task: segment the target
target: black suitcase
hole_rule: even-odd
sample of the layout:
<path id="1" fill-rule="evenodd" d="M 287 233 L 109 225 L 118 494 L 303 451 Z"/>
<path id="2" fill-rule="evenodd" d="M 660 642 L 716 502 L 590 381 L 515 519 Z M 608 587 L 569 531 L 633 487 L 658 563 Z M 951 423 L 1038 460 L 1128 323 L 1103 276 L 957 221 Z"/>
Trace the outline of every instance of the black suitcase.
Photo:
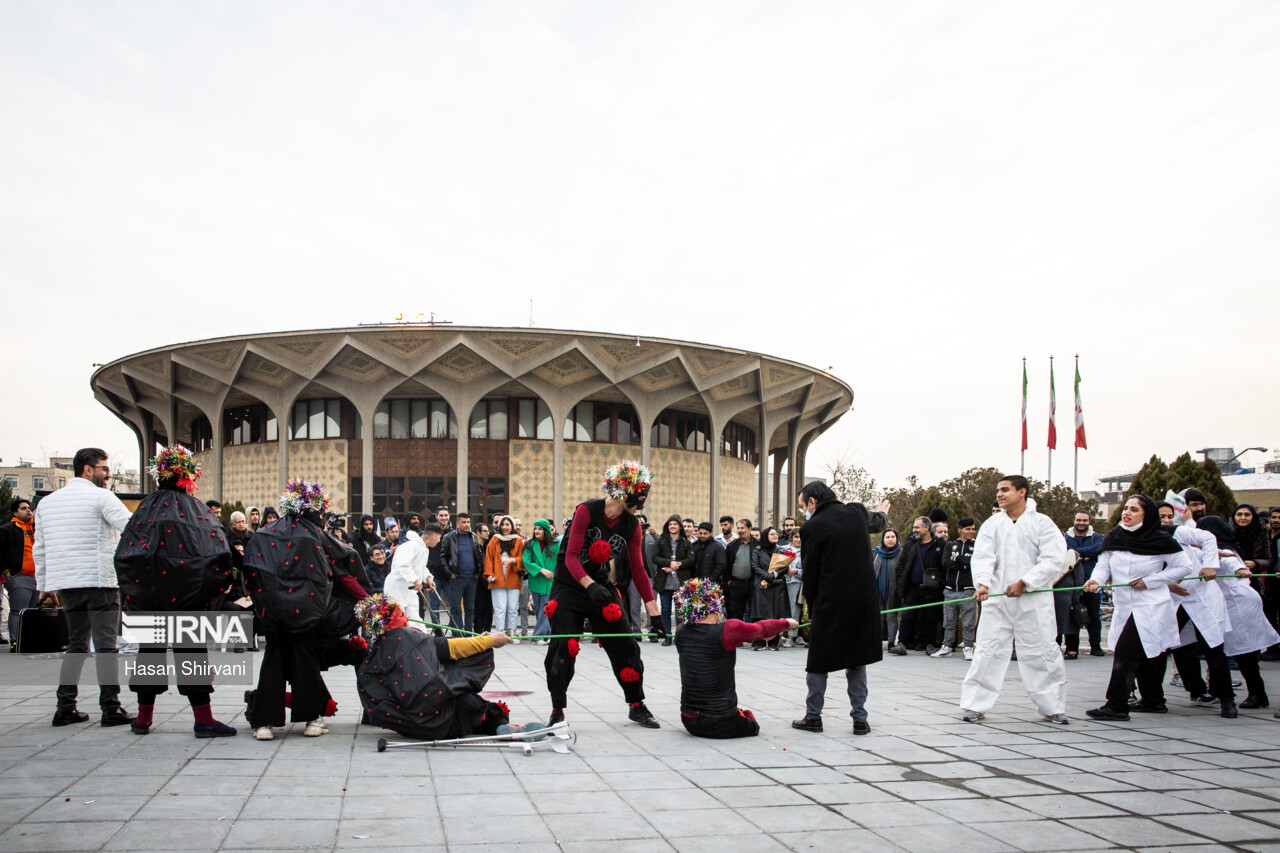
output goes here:
<path id="1" fill-rule="evenodd" d="M 15 639 L 17 644 L 16 651 L 20 654 L 36 654 L 65 652 L 69 644 L 69 636 L 67 620 L 62 608 L 27 608 L 20 611 L 18 633 Z"/>

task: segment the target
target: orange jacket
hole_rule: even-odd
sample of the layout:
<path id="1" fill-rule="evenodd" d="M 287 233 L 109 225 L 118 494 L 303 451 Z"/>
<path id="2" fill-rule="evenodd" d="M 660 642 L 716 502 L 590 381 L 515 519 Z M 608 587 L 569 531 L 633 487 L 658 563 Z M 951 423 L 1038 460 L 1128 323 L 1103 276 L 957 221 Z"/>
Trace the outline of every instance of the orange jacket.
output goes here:
<path id="1" fill-rule="evenodd" d="M 522 558 L 524 543 L 522 539 L 516 537 L 510 552 L 511 561 L 503 568 L 500 538 L 496 534 L 491 537 L 486 548 L 484 562 L 484 574 L 496 578 L 488 585 L 492 589 L 497 588 L 520 589 L 522 584 L 519 572 L 524 568 Z"/>

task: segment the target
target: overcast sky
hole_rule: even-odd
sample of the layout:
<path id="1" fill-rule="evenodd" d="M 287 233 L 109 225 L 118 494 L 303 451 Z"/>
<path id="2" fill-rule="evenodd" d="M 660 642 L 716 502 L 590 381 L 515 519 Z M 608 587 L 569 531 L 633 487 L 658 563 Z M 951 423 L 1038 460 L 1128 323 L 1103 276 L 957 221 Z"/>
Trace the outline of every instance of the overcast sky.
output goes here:
<path id="1" fill-rule="evenodd" d="M 1021 357 L 1028 356 L 1031 378 L 1029 475 L 1045 477 L 1048 357 L 1056 355 L 1060 440 L 1053 476 L 1071 482 L 1072 355 L 1080 353 L 1090 451 L 1081 454 L 1081 480 L 1209 445 L 1280 448 L 1274 369 L 1280 314 L 1280 3 L 905 3 L 126 3 L 5 0 L 0 6 L 0 274 L 8 343 L 0 437 L 3 464 L 96 444 L 137 457 L 133 434 L 91 398 L 90 365 L 156 346 L 221 335 L 351 325 L 431 311 L 458 324 L 527 326 L 531 306 L 537 326 L 647 334 L 752 350 L 831 369 L 855 389 L 855 408 L 815 446 L 810 473 L 841 455 L 893 486 L 912 473 L 932 482 L 978 464 L 1018 468 Z"/>

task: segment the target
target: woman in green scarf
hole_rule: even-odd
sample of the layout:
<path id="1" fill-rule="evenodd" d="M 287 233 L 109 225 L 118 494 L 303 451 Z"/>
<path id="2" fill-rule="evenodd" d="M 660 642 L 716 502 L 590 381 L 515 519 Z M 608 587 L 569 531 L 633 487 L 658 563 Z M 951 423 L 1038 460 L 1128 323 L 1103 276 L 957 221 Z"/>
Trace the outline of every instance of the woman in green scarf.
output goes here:
<path id="1" fill-rule="evenodd" d="M 534 523 L 533 535 L 523 552 L 523 561 L 528 574 L 528 583 L 532 598 L 537 619 L 533 639 L 534 644 L 547 644 L 549 640 L 539 639 L 550 635 L 550 621 L 544 610 L 551 590 L 558 553 L 559 542 L 553 538 L 550 524 L 547 520 L 541 519 Z"/>

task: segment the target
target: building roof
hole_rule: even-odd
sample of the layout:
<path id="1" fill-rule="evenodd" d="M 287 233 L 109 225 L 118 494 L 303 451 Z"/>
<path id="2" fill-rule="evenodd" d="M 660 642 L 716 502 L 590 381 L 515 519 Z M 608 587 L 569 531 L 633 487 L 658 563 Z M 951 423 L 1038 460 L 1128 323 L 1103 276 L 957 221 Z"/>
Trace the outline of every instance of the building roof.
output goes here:
<path id="1" fill-rule="evenodd" d="M 1280 474 L 1272 473 L 1249 473 L 1243 474 L 1223 475 L 1223 481 L 1233 492 L 1242 491 L 1280 490 Z"/>
<path id="2" fill-rule="evenodd" d="M 735 421 L 759 430 L 762 418 L 768 427 L 767 448 L 785 447 L 793 424 L 804 435 L 823 431 L 853 406 L 851 386 L 824 371 L 791 361 L 753 352 L 682 341 L 585 331 L 399 323 L 395 324 L 229 336 L 160 347 L 117 359 L 96 370 L 89 381 L 98 401 L 136 429 L 146 420 L 158 421 L 167 436 L 181 436 L 183 425 L 200 416 L 219 417 L 223 408 L 255 402 L 267 403 L 278 416 L 294 400 L 340 395 L 350 398 L 439 396 L 449 400 L 468 400 L 482 396 L 539 396 L 556 411 L 570 400 L 630 401 L 650 421 L 664 408 L 715 414 L 725 423 Z"/>

